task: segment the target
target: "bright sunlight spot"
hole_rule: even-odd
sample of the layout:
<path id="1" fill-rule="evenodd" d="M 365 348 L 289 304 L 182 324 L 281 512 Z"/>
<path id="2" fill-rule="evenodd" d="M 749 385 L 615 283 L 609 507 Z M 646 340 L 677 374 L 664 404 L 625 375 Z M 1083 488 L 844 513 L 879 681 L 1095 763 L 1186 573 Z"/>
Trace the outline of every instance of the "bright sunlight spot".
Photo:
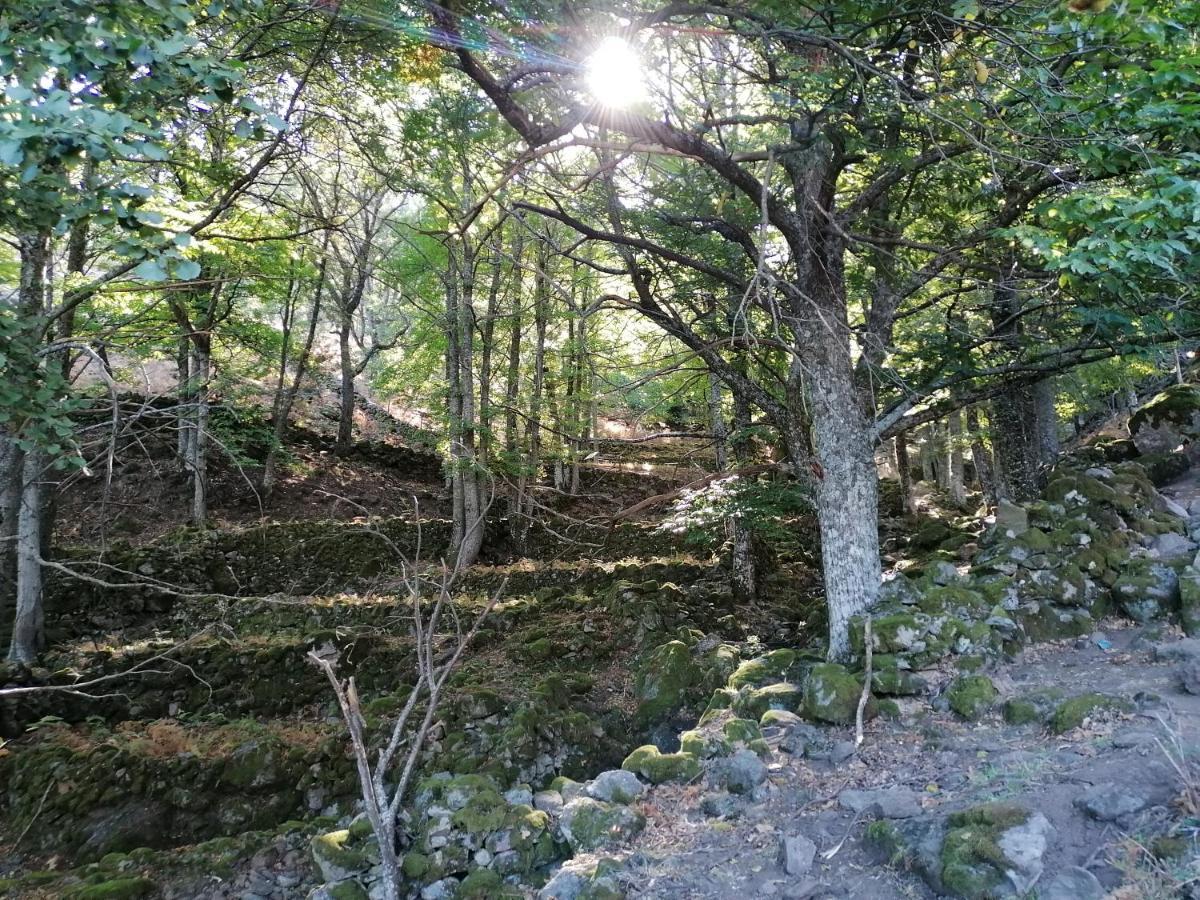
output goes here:
<path id="1" fill-rule="evenodd" d="M 586 61 L 587 72 L 586 79 L 589 92 L 602 105 L 614 108 L 624 108 L 646 97 L 646 89 L 641 62 L 637 54 L 627 41 L 619 37 L 610 35 L 606 37 Z"/>

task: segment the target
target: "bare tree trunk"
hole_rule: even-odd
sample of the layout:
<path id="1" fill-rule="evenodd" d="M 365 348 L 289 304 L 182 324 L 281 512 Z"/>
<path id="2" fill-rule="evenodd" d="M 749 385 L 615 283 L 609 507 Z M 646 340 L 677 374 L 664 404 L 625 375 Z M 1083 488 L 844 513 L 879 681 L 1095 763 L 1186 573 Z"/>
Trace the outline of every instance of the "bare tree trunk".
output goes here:
<path id="1" fill-rule="evenodd" d="M 352 312 L 342 310 L 338 330 L 340 373 L 340 407 L 336 445 L 337 449 L 344 452 L 350 448 L 353 440 L 353 420 L 355 405 L 355 369 L 351 355 Z"/>
<path id="2" fill-rule="evenodd" d="M 36 446 L 20 451 L 15 447 L 7 455 L 11 467 L 6 486 L 6 520 L 11 523 L 12 491 L 16 491 L 19 502 L 15 518 L 15 604 L 12 633 L 8 654 L 9 661 L 24 664 L 33 663 L 44 639 L 41 554 L 43 502 L 41 480 L 46 465 L 45 452 Z M 35 325 L 44 316 L 46 287 L 45 280 L 46 263 L 49 250 L 49 232 L 44 231 L 19 235 L 20 275 L 18 294 L 18 312 L 26 324 Z"/>
<path id="3" fill-rule="evenodd" d="M 919 433 L 921 440 L 921 446 L 919 452 L 919 456 L 922 472 L 922 481 L 930 485 L 936 484 L 936 469 L 934 463 L 935 452 L 934 427 L 930 424 L 920 428 Z"/>
<path id="4" fill-rule="evenodd" d="M 731 557 L 731 585 L 735 599 L 744 602 L 756 601 L 759 591 L 759 572 L 754 552 L 752 531 L 742 519 L 736 517 L 727 522 L 727 530 L 732 540 Z M 750 461 L 745 435 L 750 425 L 750 404 L 744 395 L 734 391 L 733 422 L 736 436 L 731 449 L 739 465 L 745 465 Z M 714 421 L 721 421 L 724 426 L 722 416 L 718 415 Z M 744 356 L 740 363 L 744 367 Z"/>
<path id="5" fill-rule="evenodd" d="M 501 278 L 503 268 L 499 245 L 500 239 L 497 235 L 493 262 L 492 280 L 489 287 L 485 317 L 481 325 L 480 344 L 479 413 L 479 456 L 482 464 L 487 465 L 491 456 L 492 428 L 491 393 L 493 348 L 496 319 L 498 315 Z"/>
<path id="6" fill-rule="evenodd" d="M 194 416 L 192 404 L 193 392 L 193 375 L 191 371 L 191 339 L 186 326 L 180 325 L 181 333 L 176 345 L 177 385 L 178 404 L 177 415 L 177 454 L 179 465 L 184 472 L 189 471 L 191 455 L 192 424 Z"/>
<path id="7" fill-rule="evenodd" d="M 21 500 L 23 454 L 7 428 L 0 426 L 0 634 L 4 630 L 15 607 L 17 579 L 17 542 L 18 522 Z"/>
<path id="8" fill-rule="evenodd" d="M 870 608 L 877 598 L 881 580 L 878 535 L 878 495 L 877 474 L 872 449 L 871 425 L 860 403 L 847 346 L 829 336 L 821 346 L 808 348 L 807 361 L 814 451 L 821 471 L 816 484 L 817 513 L 821 538 L 825 594 L 829 619 L 829 659 L 844 659 L 849 653 L 849 620 Z M 804 461 L 796 458 L 798 472 Z"/>
<path id="9" fill-rule="evenodd" d="M 468 249 L 464 245 L 461 260 L 451 251 L 446 283 L 447 366 L 449 395 L 450 463 L 452 475 L 452 501 L 454 512 L 452 542 L 456 569 L 463 569 L 476 561 L 482 545 L 483 525 L 475 442 L 475 408 L 473 374 L 473 351 L 474 317 L 468 281 L 472 267 Z"/>
<path id="10" fill-rule="evenodd" d="M 1056 402 L 1056 387 L 1054 379 L 1048 378 L 1034 384 L 1034 400 L 1037 417 L 1037 427 L 1038 453 L 1043 466 L 1051 466 L 1057 458 L 1060 448 Z"/>
<path id="11" fill-rule="evenodd" d="M 721 381 L 711 371 L 708 375 L 708 389 L 707 396 L 710 426 L 714 442 L 715 462 L 717 471 L 724 471 L 728 465 L 728 451 L 727 444 L 728 434 L 723 414 L 722 403 L 722 390 Z"/>
<path id="12" fill-rule="evenodd" d="M 191 521 L 193 525 L 204 527 L 207 520 L 208 498 L 208 485 L 207 456 L 208 440 L 210 363 L 209 334 L 196 334 L 192 342 L 191 369 L 194 375 L 194 423 L 189 448 L 189 467 L 192 479 Z"/>
<path id="13" fill-rule="evenodd" d="M 966 409 L 966 426 L 971 438 L 971 454 L 977 480 L 988 506 L 994 506 L 996 502 L 996 488 L 993 465 L 991 455 L 984 444 L 977 408 L 973 406 Z"/>
<path id="14" fill-rule="evenodd" d="M 948 488 L 952 504 L 959 508 L 964 508 L 966 500 L 964 478 L 964 462 L 962 450 L 962 415 L 960 410 L 955 410 L 949 416 L 947 422 L 947 457 L 946 464 Z"/>
<path id="15" fill-rule="evenodd" d="M 895 436 L 893 444 L 895 464 L 897 469 L 902 502 L 902 512 L 911 515 L 915 515 L 917 511 L 912 486 L 912 473 L 908 450 L 907 433 L 900 433 Z"/>

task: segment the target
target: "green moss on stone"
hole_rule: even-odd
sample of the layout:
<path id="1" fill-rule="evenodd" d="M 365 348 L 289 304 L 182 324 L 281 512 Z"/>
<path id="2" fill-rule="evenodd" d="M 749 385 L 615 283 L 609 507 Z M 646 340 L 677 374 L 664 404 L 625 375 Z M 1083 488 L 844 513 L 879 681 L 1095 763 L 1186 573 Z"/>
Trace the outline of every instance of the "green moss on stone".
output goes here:
<path id="1" fill-rule="evenodd" d="M 967 675 L 956 678 L 947 688 L 946 696 L 951 708 L 963 718 L 973 721 L 982 717 L 993 705 L 998 695 L 996 688 L 990 679 L 983 675 Z"/>
<path id="2" fill-rule="evenodd" d="M 644 745 L 631 752 L 622 763 L 622 769 L 634 772 L 653 784 L 660 784 L 670 782 L 689 782 L 700 776 L 701 768 L 699 761 L 693 754 L 684 752 L 663 754 L 656 745 Z"/>
<path id="3" fill-rule="evenodd" d="M 942 880 L 947 892 L 967 900 L 991 900 L 1006 882 L 1004 873 L 1010 864 L 999 844 L 1000 837 L 1009 829 L 1024 824 L 1029 818 L 1029 811 L 1015 804 L 1001 803 L 988 803 L 952 814 L 948 820 L 948 830 L 941 850 Z"/>
<path id="4" fill-rule="evenodd" d="M 837 724 L 848 724 L 854 721 L 863 686 L 858 676 L 852 674 L 843 666 L 832 663 L 823 663 L 813 667 L 804 686 L 802 708 L 803 714 L 810 719 Z M 868 704 L 867 715 L 875 712 L 874 699 Z"/>
<path id="5" fill-rule="evenodd" d="M 1129 711 L 1131 707 L 1128 702 L 1120 698 L 1098 693 L 1089 693 L 1065 700 L 1058 705 L 1050 719 L 1049 726 L 1051 731 L 1056 734 L 1061 734 L 1080 726 L 1086 718 L 1094 712 L 1100 710 Z"/>
<path id="6" fill-rule="evenodd" d="M 778 649 L 758 658 L 742 662 L 729 679 L 728 686 L 737 689 L 747 685 L 760 686 L 783 678 L 796 659 L 795 651 L 788 649 Z"/>
<path id="7" fill-rule="evenodd" d="M 71 889 L 64 896 L 65 900 L 125 900 L 150 896 L 158 890 L 156 883 L 148 878 L 140 877 L 122 877 Z"/>

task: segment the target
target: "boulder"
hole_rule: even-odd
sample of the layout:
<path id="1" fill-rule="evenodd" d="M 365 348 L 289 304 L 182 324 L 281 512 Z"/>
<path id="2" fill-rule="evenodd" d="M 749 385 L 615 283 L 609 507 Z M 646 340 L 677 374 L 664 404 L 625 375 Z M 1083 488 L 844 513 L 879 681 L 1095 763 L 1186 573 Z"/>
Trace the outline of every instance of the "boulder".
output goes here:
<path id="1" fill-rule="evenodd" d="M 717 760 L 709 764 L 707 779 L 714 788 L 723 789 L 735 794 L 748 794 L 767 779 L 767 768 L 757 754 L 747 749 L 741 749 L 728 758 Z"/>
<path id="2" fill-rule="evenodd" d="M 701 766 L 696 756 L 686 752 L 663 754 L 656 745 L 644 745 L 631 752 L 622 763 L 622 769 L 638 774 L 652 784 L 659 784 L 671 782 L 690 782 L 701 774 Z"/>
<path id="3" fill-rule="evenodd" d="M 1089 871 L 1080 867 L 1070 867 L 1060 872 L 1045 884 L 1039 885 L 1037 895 L 1040 900 L 1103 900 L 1108 893 L 1098 879 Z"/>
<path id="4" fill-rule="evenodd" d="M 646 788 L 634 773 L 626 770 L 609 770 L 599 774 L 584 787 L 588 796 L 596 800 L 626 804 L 630 803 L 644 793 Z"/>
<path id="5" fill-rule="evenodd" d="M 1172 452 L 1185 443 L 1190 443 L 1194 449 L 1200 436 L 1200 386 L 1189 384 L 1177 384 L 1168 388 L 1145 404 L 1132 415 L 1129 421 L 1129 433 L 1142 454 Z"/>
<path id="6" fill-rule="evenodd" d="M 858 813 L 874 812 L 878 818 L 891 819 L 906 819 L 921 815 L 920 795 L 911 789 L 902 787 L 863 790 L 845 790 L 837 797 L 840 806 Z"/>
<path id="7" fill-rule="evenodd" d="M 742 662 L 728 679 L 728 686 L 735 689 L 747 686 L 757 687 L 782 680 L 790 667 L 795 663 L 796 653 L 789 649 L 778 649 L 758 658 Z"/>
<path id="8" fill-rule="evenodd" d="M 1179 577 L 1180 601 L 1180 619 L 1183 630 L 1189 637 L 1200 637 L 1200 567 L 1193 564 L 1183 569 Z"/>
<path id="9" fill-rule="evenodd" d="M 1029 530 L 1029 516 L 1026 509 L 1001 498 L 997 505 L 995 516 L 995 523 L 996 533 L 1008 538 L 1014 538 Z"/>
<path id="10" fill-rule="evenodd" d="M 942 883 L 946 892 L 966 900 L 984 900 L 1006 894 L 1024 895 L 1034 886 L 1043 871 L 1042 861 L 1053 827 L 1042 813 L 1030 811 L 1018 805 L 1005 803 L 988 803 L 952 814 L 948 820 L 948 828 L 940 854 Z"/>
<path id="11" fill-rule="evenodd" d="M 1191 562 L 1195 555 L 1198 548 L 1197 544 L 1189 539 L 1175 532 L 1167 532 L 1154 537 L 1149 546 L 1149 550 L 1154 557 L 1167 565 L 1174 566 L 1184 566 Z"/>
<path id="12" fill-rule="evenodd" d="M 778 859 L 785 872 L 791 876 L 803 876 L 808 874 L 811 870 L 816 857 L 817 849 L 816 844 L 803 834 L 781 834 Z"/>
<path id="13" fill-rule="evenodd" d="M 1049 729 L 1056 734 L 1062 734 L 1082 725 L 1087 718 L 1096 712 L 1105 710 L 1122 712 L 1131 710 L 1131 705 L 1121 698 L 1098 693 L 1087 693 L 1061 702 L 1052 714 L 1049 721 Z"/>
<path id="14" fill-rule="evenodd" d="M 1093 819 L 1103 822 L 1115 822 L 1122 818 L 1141 811 L 1151 804 L 1151 799 L 1136 789 L 1114 783 L 1105 783 L 1093 786 L 1074 801 L 1075 805 Z"/>
<path id="15" fill-rule="evenodd" d="M 849 724 L 855 720 L 857 708 L 862 692 L 862 683 L 858 676 L 852 674 L 843 666 L 832 663 L 814 665 L 804 685 L 802 712 L 809 719 L 836 724 Z M 875 707 L 873 701 L 868 704 L 865 715 L 874 715 Z"/>
<path id="16" fill-rule="evenodd" d="M 584 852 L 621 844 L 642 831 L 646 823 L 645 817 L 639 812 L 624 804 L 609 804 L 585 796 L 566 803 L 558 822 L 559 830 L 574 852 Z"/>
<path id="17" fill-rule="evenodd" d="M 1166 615 L 1178 608 L 1180 597 L 1179 577 L 1175 570 L 1161 562 L 1145 558 L 1140 558 L 1131 561 L 1112 587 L 1113 600 L 1130 618 L 1139 623 L 1143 624 Z"/>
<path id="18" fill-rule="evenodd" d="M 1185 692 L 1194 695 L 1200 695 L 1200 659 L 1194 658 L 1180 665 L 1176 672 L 1180 685 Z"/>

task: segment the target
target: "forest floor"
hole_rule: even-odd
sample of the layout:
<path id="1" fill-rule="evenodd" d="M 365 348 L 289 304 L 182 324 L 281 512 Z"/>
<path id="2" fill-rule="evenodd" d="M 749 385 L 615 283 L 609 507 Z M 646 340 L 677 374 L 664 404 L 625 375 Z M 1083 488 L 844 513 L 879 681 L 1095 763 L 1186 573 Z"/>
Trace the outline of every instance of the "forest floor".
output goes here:
<path id="1" fill-rule="evenodd" d="M 623 877 L 631 896 L 650 898 L 868 898 L 884 900 L 938 896 L 917 874 L 891 864 L 866 834 L 877 814 L 898 819 L 934 818 L 981 803 L 1002 800 L 1043 812 L 1053 826 L 1037 898 L 1095 900 L 1124 883 L 1127 897 L 1154 900 L 1177 897 L 1177 880 L 1137 864 L 1137 842 L 1180 814 L 1174 807 L 1183 791 L 1168 754 L 1200 744 L 1200 697 L 1180 691 L 1173 663 L 1155 659 L 1161 634 L 1106 621 L 1103 632 L 1078 641 L 1039 644 L 989 674 L 1004 697 L 1055 687 L 1069 693 L 1098 692 L 1134 700 L 1133 712 L 1096 714 L 1063 735 L 1049 734 L 1037 725 L 1011 726 L 996 712 L 980 723 L 968 723 L 951 713 L 930 711 L 927 701 L 916 700 L 900 721 L 873 720 L 867 727 L 862 748 L 841 763 L 818 763 L 780 749 L 787 736 L 770 737 L 769 775 L 762 798 L 739 804 L 734 815 L 713 819 L 702 813 L 703 786 L 655 787 L 642 808 L 651 824 L 628 851 L 629 866 Z M 809 871 L 789 876 L 779 858 L 783 838 L 799 834 L 816 844 L 817 856 Z M 1057 876 L 1080 866 L 1096 878 L 1097 894 L 1071 887 L 1048 891 Z M 1104 822 L 1079 806 L 1095 790 L 1124 813 Z M 830 733 L 831 740 L 854 741 L 853 727 Z M 864 790 L 882 810 L 860 809 Z"/>

